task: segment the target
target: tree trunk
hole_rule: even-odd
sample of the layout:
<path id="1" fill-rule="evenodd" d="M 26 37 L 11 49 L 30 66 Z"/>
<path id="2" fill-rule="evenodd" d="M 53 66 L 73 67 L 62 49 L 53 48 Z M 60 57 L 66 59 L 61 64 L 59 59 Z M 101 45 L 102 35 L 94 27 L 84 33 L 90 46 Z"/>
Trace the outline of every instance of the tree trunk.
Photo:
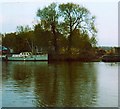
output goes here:
<path id="1" fill-rule="evenodd" d="M 68 53 L 71 54 L 72 41 L 72 34 L 71 32 L 68 38 Z"/>
<path id="2" fill-rule="evenodd" d="M 70 34 L 68 38 L 68 52 L 70 56 L 71 53 L 72 41 L 72 21 L 70 16 Z"/>
<path id="3" fill-rule="evenodd" d="M 54 23 L 52 23 L 51 26 L 52 31 L 53 35 L 53 42 L 54 48 L 56 55 L 58 53 L 58 49 L 57 38 L 56 31 L 55 30 L 56 28 Z"/>

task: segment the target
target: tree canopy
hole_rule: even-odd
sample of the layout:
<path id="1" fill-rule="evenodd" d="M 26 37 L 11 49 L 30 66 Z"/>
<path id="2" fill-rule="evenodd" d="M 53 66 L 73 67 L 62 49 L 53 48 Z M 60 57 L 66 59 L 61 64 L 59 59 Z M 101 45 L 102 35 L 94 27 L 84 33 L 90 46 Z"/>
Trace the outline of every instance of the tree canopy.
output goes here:
<path id="1" fill-rule="evenodd" d="M 68 51 L 71 52 L 71 49 L 73 45 L 72 41 L 73 41 L 75 36 L 73 36 L 73 32 L 78 29 L 79 29 L 80 33 L 80 36 L 84 36 L 87 35 L 91 37 L 91 39 L 90 40 L 92 45 L 95 45 L 97 41 L 96 40 L 96 35 L 97 31 L 95 25 L 95 16 L 92 16 L 89 10 L 84 7 L 77 4 L 72 3 L 62 4 L 56 5 L 58 4 L 53 3 L 49 5 L 49 6 L 42 9 L 39 9 L 37 12 L 37 16 L 40 17 L 40 21 L 44 28 L 47 29 L 51 30 L 51 31 L 53 34 L 54 43 L 55 51 L 59 50 L 58 49 L 57 38 L 58 38 L 56 34 L 58 32 L 62 34 L 67 38 L 68 42 Z"/>
<path id="2" fill-rule="evenodd" d="M 60 11 L 62 21 L 61 24 L 63 27 L 63 28 L 65 27 L 66 29 L 63 29 L 63 33 L 64 31 L 68 36 L 68 50 L 69 52 L 72 46 L 72 42 L 73 38 L 74 38 L 73 33 L 76 29 L 79 29 L 80 31 L 80 35 L 85 35 L 83 34 L 92 35 L 90 36 L 95 37 L 97 32 L 94 24 L 95 18 L 95 16 L 92 16 L 88 9 L 87 9 L 84 7 L 76 4 L 70 3 L 66 3 L 68 4 L 60 4 L 59 7 L 59 13 Z"/>
<path id="3" fill-rule="evenodd" d="M 18 53 L 18 52 L 27 51 L 31 51 L 32 47 L 35 46 L 38 48 L 38 51 L 43 50 L 41 51 L 45 50 L 45 52 L 50 52 L 59 54 L 63 53 L 64 54 L 75 54 L 75 53 L 80 55 L 84 53 L 82 52 L 94 51 L 92 47 L 96 46 L 97 42 L 96 40 L 97 32 L 95 24 L 95 16 L 92 15 L 88 9 L 78 4 L 71 3 L 61 4 L 60 4 L 53 3 L 41 9 L 38 9 L 36 15 L 39 19 L 39 20 L 38 24 L 35 24 L 32 30 L 28 25 L 26 26 L 18 26 L 16 32 L 14 33 L 5 34 L 3 38 L 3 45 L 14 49 L 14 51 Z"/>
<path id="4" fill-rule="evenodd" d="M 51 4 L 47 7 L 46 7 L 41 10 L 42 9 L 38 9 L 37 14 L 38 18 L 39 16 L 40 18 L 41 23 L 45 29 L 51 30 L 51 31 L 53 34 L 53 43 L 55 51 L 56 52 L 58 52 L 57 35 L 57 30 L 58 18 L 58 14 L 56 8 L 57 5 L 54 3 Z"/>

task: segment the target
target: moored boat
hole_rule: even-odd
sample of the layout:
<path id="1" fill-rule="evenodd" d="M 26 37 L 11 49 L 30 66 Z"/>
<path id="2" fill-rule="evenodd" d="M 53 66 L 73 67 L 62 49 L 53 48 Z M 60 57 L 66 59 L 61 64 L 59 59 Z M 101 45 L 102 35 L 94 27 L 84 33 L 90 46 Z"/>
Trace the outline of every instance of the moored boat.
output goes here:
<path id="1" fill-rule="evenodd" d="M 11 56 L 7 55 L 2 59 L 5 61 L 48 61 L 48 54 L 41 54 L 39 53 L 33 54 L 30 52 L 23 52 L 19 54 L 12 54 Z"/>
<path id="2" fill-rule="evenodd" d="M 105 62 L 120 62 L 120 55 L 106 55 L 102 57 L 102 61 Z"/>

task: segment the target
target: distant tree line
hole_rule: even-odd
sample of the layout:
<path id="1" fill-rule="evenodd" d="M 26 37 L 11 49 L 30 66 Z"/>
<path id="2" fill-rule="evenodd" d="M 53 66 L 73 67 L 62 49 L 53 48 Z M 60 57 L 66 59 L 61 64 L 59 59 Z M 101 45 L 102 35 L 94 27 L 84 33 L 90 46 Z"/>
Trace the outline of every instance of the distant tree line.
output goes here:
<path id="1" fill-rule="evenodd" d="M 66 54 L 70 55 L 74 54 L 85 55 L 94 55 L 95 53 L 95 49 L 97 42 L 96 38 L 97 32 L 95 25 L 95 16 L 92 16 L 89 10 L 84 7 L 77 4 L 70 3 L 64 4 L 59 4 L 53 3 L 48 6 L 43 8 L 44 9 L 38 9 L 36 14 L 39 19 L 40 19 L 38 24 L 34 25 L 32 30 L 29 26 L 19 26 L 17 27 L 17 31 L 13 33 L 8 33 L 3 35 L 2 38 L 2 44 L 7 47 L 12 48 L 14 52 L 19 53 L 25 51 L 30 51 L 34 52 L 36 50 L 48 53 L 61 54 Z"/>

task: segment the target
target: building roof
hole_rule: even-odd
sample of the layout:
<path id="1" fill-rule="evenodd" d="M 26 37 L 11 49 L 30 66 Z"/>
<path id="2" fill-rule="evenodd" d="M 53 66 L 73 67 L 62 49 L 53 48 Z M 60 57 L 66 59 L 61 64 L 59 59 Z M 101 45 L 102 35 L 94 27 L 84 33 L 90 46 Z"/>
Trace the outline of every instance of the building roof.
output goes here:
<path id="1" fill-rule="evenodd" d="M 4 50 L 8 50 L 9 49 L 5 47 L 0 45 L 0 51 Z"/>

